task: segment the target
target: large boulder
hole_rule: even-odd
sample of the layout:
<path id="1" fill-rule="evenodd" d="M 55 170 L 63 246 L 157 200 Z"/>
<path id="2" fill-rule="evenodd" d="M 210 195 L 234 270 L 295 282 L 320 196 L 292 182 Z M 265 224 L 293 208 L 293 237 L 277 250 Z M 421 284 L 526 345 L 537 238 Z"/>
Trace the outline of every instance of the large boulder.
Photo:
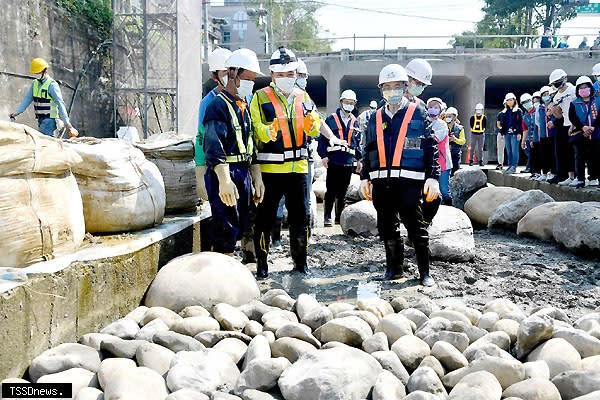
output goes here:
<path id="1" fill-rule="evenodd" d="M 279 380 L 279 387 L 283 396 L 287 400 L 316 400 L 320 399 L 343 400 L 356 400 L 365 399 L 376 382 L 379 375 L 383 370 L 379 363 L 371 356 L 360 350 L 343 345 L 329 349 L 313 351 L 305 354 L 295 363 L 284 371 Z"/>
<path id="2" fill-rule="evenodd" d="M 33 382 L 37 382 L 38 379 L 44 375 L 58 373 L 73 368 L 83 368 L 95 373 L 98 369 L 101 362 L 100 353 L 96 350 L 90 347 L 80 344 L 70 343 L 65 343 L 51 349 L 46 350 L 40 355 L 33 359 L 29 367 L 29 374 Z"/>
<path id="3" fill-rule="evenodd" d="M 572 251 L 585 251 L 587 250 L 600 251 L 600 208 L 582 204 L 564 208 L 559 211 L 554 223 L 553 232 L 554 237 L 557 242 Z"/>
<path id="4" fill-rule="evenodd" d="M 326 189 L 326 178 L 327 174 L 326 170 L 322 172 L 321 172 L 318 178 L 313 182 L 312 187 L 312 191 L 315 195 L 316 197 L 319 201 L 323 201 L 325 197 Z"/>
<path id="5" fill-rule="evenodd" d="M 570 400 L 595 392 L 600 391 L 600 371 L 567 371 L 558 375 L 552 379 L 552 383 L 558 388 L 563 400 Z"/>
<path id="6" fill-rule="evenodd" d="M 469 217 L 462 211 L 457 208 L 441 205 L 428 230 L 429 230 L 429 246 L 432 257 L 448 261 L 468 261 L 473 259 L 475 246 L 473 234 L 473 228 Z"/>
<path id="7" fill-rule="evenodd" d="M 450 188 L 453 202 L 453 206 L 461 210 L 463 210 L 467 200 L 480 189 L 486 186 L 487 182 L 487 177 L 483 171 L 479 168 L 471 168 L 467 169 L 460 169 L 456 171 L 450 182 Z"/>
<path id="8" fill-rule="evenodd" d="M 260 294 L 259 288 L 253 275 L 243 264 L 231 257 L 222 254 L 209 252 L 184 255 L 171 261 L 160 270 L 151 285 L 146 296 L 145 304 L 150 307 L 159 306 L 165 307 L 177 312 L 188 306 L 200 305 L 208 309 L 219 303 L 226 303 L 236 307 L 259 298 Z"/>
<path id="9" fill-rule="evenodd" d="M 346 194 L 345 199 L 348 204 L 352 204 L 360 201 L 365 199 L 363 195 L 360 190 L 360 184 L 361 180 L 359 174 L 352 174 L 350 182 Z"/>
<path id="10" fill-rule="evenodd" d="M 542 204 L 553 202 L 554 199 L 542 191 L 537 190 L 531 190 L 514 197 L 497 207 L 488 220 L 488 228 L 493 229 L 505 229 L 515 231 L 520 220 L 532 209 Z"/>
<path id="11" fill-rule="evenodd" d="M 517 226 L 517 232 L 518 236 L 531 237 L 539 240 L 550 241 L 554 239 L 553 232 L 555 220 L 561 210 L 566 207 L 572 207 L 578 204 L 577 202 L 552 202 L 548 203 L 545 203 L 531 209 L 519 222 Z"/>
<path id="12" fill-rule="evenodd" d="M 564 339 L 560 338 L 553 338 L 537 346 L 527 357 L 527 361 L 544 361 L 548 364 L 550 371 L 550 377 L 553 378 L 559 374 L 566 371 L 580 369 L 581 363 L 581 357 L 577 350 L 568 342 Z"/>
<path id="13" fill-rule="evenodd" d="M 371 201 L 364 200 L 344 208 L 344 209 L 341 215 L 340 224 L 344 234 L 351 234 L 369 236 L 373 236 L 378 234 L 377 223 L 377 213 Z"/>
<path id="14" fill-rule="evenodd" d="M 464 209 L 474 225 L 483 226 L 487 227 L 490 216 L 493 214 L 497 207 L 514 197 L 523 193 L 522 190 L 510 187 L 485 187 L 476 192 L 473 196 L 466 201 Z"/>

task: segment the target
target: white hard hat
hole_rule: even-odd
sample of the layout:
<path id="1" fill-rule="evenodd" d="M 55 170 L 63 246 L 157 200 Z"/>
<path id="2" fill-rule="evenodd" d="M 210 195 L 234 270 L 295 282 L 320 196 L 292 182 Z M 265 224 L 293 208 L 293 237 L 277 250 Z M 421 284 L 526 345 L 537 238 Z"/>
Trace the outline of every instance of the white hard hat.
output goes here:
<path id="1" fill-rule="evenodd" d="M 444 103 L 442 99 L 438 97 L 432 97 L 427 100 L 426 105 L 429 106 L 431 102 L 435 101 L 439 103 L 441 107 Z"/>
<path id="2" fill-rule="evenodd" d="M 535 97 L 541 98 L 541 94 L 540 91 L 536 91 L 532 94 L 532 98 L 537 98 Z"/>
<path id="3" fill-rule="evenodd" d="M 548 86 L 544 86 L 539 90 L 540 94 L 542 94 L 546 92 L 550 92 L 551 90 L 552 89 Z"/>
<path id="4" fill-rule="evenodd" d="M 227 70 L 225 63 L 232 53 L 229 49 L 218 47 L 208 55 L 207 59 L 209 66 L 209 71 L 213 72 Z"/>
<path id="5" fill-rule="evenodd" d="M 598 63 L 594 65 L 592 69 L 592 74 L 595 76 L 600 76 L 600 63 Z"/>
<path id="6" fill-rule="evenodd" d="M 484 109 L 484 105 L 482 103 L 478 103 L 475 107 L 475 110 L 482 110 Z"/>
<path id="7" fill-rule="evenodd" d="M 349 90 L 345 90 L 341 93 L 340 100 L 346 99 L 350 100 L 357 101 L 356 95 L 354 91 L 347 89 Z"/>
<path id="8" fill-rule="evenodd" d="M 532 95 L 528 94 L 530 93 L 525 93 L 520 96 L 520 102 L 522 103 L 533 100 L 532 99 Z"/>
<path id="9" fill-rule="evenodd" d="M 550 74 L 549 79 L 549 84 L 553 84 L 552 83 L 557 81 L 560 79 L 567 77 L 567 73 L 562 69 L 556 69 Z"/>
<path id="10" fill-rule="evenodd" d="M 514 93 L 507 93 L 504 99 L 504 103 L 505 103 L 509 100 L 511 99 L 516 101 L 516 97 Z"/>
<path id="11" fill-rule="evenodd" d="M 377 102 L 374 100 L 373 99 L 370 103 L 370 108 L 377 108 Z"/>
<path id="12" fill-rule="evenodd" d="M 591 79 L 587 76 L 581 76 L 577 79 L 576 83 L 576 87 L 577 87 L 582 84 L 587 83 L 591 86 L 593 85 L 593 83 Z"/>
<path id="13" fill-rule="evenodd" d="M 273 72 L 283 72 L 296 71 L 298 68 L 298 61 L 294 53 L 290 50 L 282 46 L 272 54 L 270 61 L 269 70 Z"/>
<path id="14" fill-rule="evenodd" d="M 242 68 L 256 73 L 259 75 L 263 75 L 260 69 L 259 62 L 255 52 L 249 49 L 243 48 L 241 49 L 235 50 L 227 60 L 225 64 L 227 68 Z"/>
<path id="15" fill-rule="evenodd" d="M 297 63 L 298 61 L 297 73 L 305 74 L 308 75 L 308 72 L 307 67 L 303 60 L 299 59 L 298 59 Z"/>
<path id="16" fill-rule="evenodd" d="M 405 69 L 408 76 L 421 82 L 427 85 L 431 85 L 432 73 L 432 68 L 430 63 L 423 59 L 417 58 L 410 61 L 407 65 Z"/>
<path id="17" fill-rule="evenodd" d="M 447 114 L 452 114 L 456 116 L 458 116 L 458 111 L 457 109 L 453 107 L 449 107 L 445 112 Z"/>
<path id="18" fill-rule="evenodd" d="M 407 82 L 408 78 L 407 74 L 405 70 L 401 65 L 397 64 L 389 64 L 382 68 L 379 74 L 379 84 L 380 86 L 385 83 L 390 82 L 394 82 L 398 81 Z"/>

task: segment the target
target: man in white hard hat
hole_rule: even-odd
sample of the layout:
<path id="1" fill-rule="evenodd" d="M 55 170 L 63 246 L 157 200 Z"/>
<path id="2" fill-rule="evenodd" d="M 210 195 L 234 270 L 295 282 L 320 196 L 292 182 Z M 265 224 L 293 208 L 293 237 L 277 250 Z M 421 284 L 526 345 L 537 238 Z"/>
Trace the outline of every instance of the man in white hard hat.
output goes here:
<path id="1" fill-rule="evenodd" d="M 314 109 L 314 104 L 307 93 L 296 86 L 296 71 L 298 67 L 296 56 L 291 50 L 281 47 L 271 55 L 269 65 L 272 81 L 270 85 L 256 92 L 250 105 L 255 139 L 258 151 L 257 160 L 260 164 L 266 191 L 264 201 L 258 205 L 255 226 L 255 250 L 257 261 L 257 277 L 264 280 L 268 275 L 268 259 L 270 234 L 274 224 L 280 199 L 284 196 L 288 215 L 290 238 L 290 248 L 295 271 L 308 274 L 307 256 L 310 212 L 307 188 L 308 158 L 307 137 L 316 137 L 319 133 L 321 122 L 319 115 Z"/>
<path id="2" fill-rule="evenodd" d="M 218 47 L 209 54 L 207 58 L 210 74 L 210 78 L 217 86 L 204 96 L 199 105 L 198 122 L 198 127 L 195 145 L 196 185 L 198 195 L 202 200 L 207 201 L 208 197 L 206 190 L 205 181 L 206 166 L 204 150 L 204 134 L 205 128 L 203 122 L 206 110 L 208 106 L 212 101 L 222 90 L 227 82 L 227 71 L 225 63 L 231 54 L 230 50 Z"/>
<path id="3" fill-rule="evenodd" d="M 204 138 L 205 157 L 207 168 L 206 181 L 207 191 L 212 213 L 210 232 L 213 244 L 213 251 L 231 255 L 237 242 L 248 229 L 250 222 L 250 212 L 254 204 L 262 201 L 265 191 L 259 165 L 253 164 L 255 152 L 251 122 L 246 101 L 252 94 L 255 77 L 261 73 L 258 60 L 255 53 L 248 49 L 238 49 L 232 53 L 225 63 L 227 70 L 227 83 L 223 89 L 207 107 L 203 121 L 205 127 Z"/>
<path id="4" fill-rule="evenodd" d="M 549 81 L 550 85 L 557 89 L 553 99 L 553 104 L 558 107 L 553 107 L 553 113 L 556 119 L 554 122 L 557 132 L 555 142 L 555 147 L 557 176 L 548 181 L 551 183 L 557 183 L 562 186 L 566 186 L 572 183 L 575 179 L 575 170 L 573 149 L 569 144 L 569 132 L 571 125 L 568 111 L 571 103 L 576 98 L 575 88 L 567 79 L 567 73 L 561 69 L 556 69 L 550 74 Z"/>
<path id="5" fill-rule="evenodd" d="M 439 166 L 437 160 L 437 146 L 431 130 L 426 127 L 427 112 L 422 102 L 411 102 L 404 95 L 409 79 L 403 67 L 397 64 L 391 64 L 384 67 L 379 73 L 379 87 L 386 102 L 385 106 L 378 109 L 368 125 L 363 152 L 363 168 L 361 174 L 361 191 L 366 198 L 372 198 L 377 214 L 378 228 L 379 234 L 385 245 L 386 255 L 386 272 L 381 279 L 388 280 L 396 279 L 402 276 L 403 268 L 404 250 L 400 230 L 400 221 L 404 225 L 415 249 L 421 285 L 430 286 L 436 284 L 429 273 L 429 239 L 421 204 L 425 195 L 425 201 L 431 202 L 440 197 L 438 178 L 439 174 Z"/>
<path id="6" fill-rule="evenodd" d="M 324 201 L 324 227 L 332 226 L 331 214 L 335 203 L 335 223 L 339 224 L 341 213 L 345 204 L 345 197 L 354 168 L 354 163 L 360 159 L 360 128 L 357 120 L 353 114 L 357 99 L 355 92 L 351 90 L 344 90 L 340 97 L 340 107 L 332 114 L 326 118 L 325 122 L 339 139 L 345 141 L 348 145 L 331 145 L 329 139 L 323 136 L 319 136 L 318 154 L 322 159 L 324 167 L 327 168 L 326 185 L 327 190 Z"/>
<path id="7" fill-rule="evenodd" d="M 471 116 L 469 121 L 470 123 L 470 154 L 468 155 L 469 161 L 469 165 L 472 166 L 476 157 L 479 166 L 483 166 L 483 151 L 485 139 L 485 133 L 487 126 L 487 119 L 484 113 L 484 104 L 478 103 L 475 108 L 475 114 Z"/>
<path id="8" fill-rule="evenodd" d="M 408 87 L 405 94 L 410 100 L 417 99 L 423 92 L 426 87 L 431 85 L 432 73 L 432 67 L 425 59 L 416 58 L 409 62 L 406 67 L 406 72 L 409 78 Z"/>

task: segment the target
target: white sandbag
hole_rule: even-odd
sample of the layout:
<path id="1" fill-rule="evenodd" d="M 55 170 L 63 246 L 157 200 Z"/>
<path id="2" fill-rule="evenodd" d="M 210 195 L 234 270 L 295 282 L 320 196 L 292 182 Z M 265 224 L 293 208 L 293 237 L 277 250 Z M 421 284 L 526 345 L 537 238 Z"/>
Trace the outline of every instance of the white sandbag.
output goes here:
<path id="1" fill-rule="evenodd" d="M 165 213 L 165 191 L 163 179 L 157 167 L 146 159 L 141 151 L 129 144 L 117 139 L 78 138 L 70 141 L 69 146 L 82 157 L 83 162 L 74 167 L 73 171 L 81 192 L 86 230 L 91 233 L 108 233 L 134 231 L 148 228 L 161 223 Z"/>
<path id="2" fill-rule="evenodd" d="M 198 197 L 196 191 L 195 166 L 194 153 L 194 145 L 192 139 L 170 132 L 150 136 L 150 137 L 143 142 L 134 144 L 143 152 L 147 159 L 156 165 L 162 174 L 165 186 L 166 196 L 166 211 L 187 210 L 194 210 L 198 202 Z"/>
<path id="3" fill-rule="evenodd" d="M 81 196 L 75 179 L 70 171 L 71 166 L 81 161 L 80 157 L 65 147 L 61 141 L 41 134 L 33 129 L 20 124 L 9 123 L 0 121 L 0 225 L 4 228 L 0 229 L 0 267 L 24 267 L 32 263 L 50 259 L 73 252 L 81 246 L 85 233 L 85 229 Z"/>

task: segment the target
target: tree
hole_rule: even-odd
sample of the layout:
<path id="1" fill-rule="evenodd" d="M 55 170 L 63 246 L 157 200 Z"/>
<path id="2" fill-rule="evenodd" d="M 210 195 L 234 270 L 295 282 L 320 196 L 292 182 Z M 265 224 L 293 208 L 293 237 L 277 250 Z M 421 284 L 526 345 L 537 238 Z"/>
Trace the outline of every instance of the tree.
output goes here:
<path id="1" fill-rule="evenodd" d="M 310 52 L 325 52 L 331 50 L 331 40 L 319 39 L 318 35 L 327 31 L 322 30 L 319 23 L 316 18 L 316 11 L 323 5 L 307 1 L 285 0 L 260 0 L 249 2 L 249 7 L 256 8 L 263 8 L 267 10 L 266 22 L 269 28 L 269 34 L 274 49 L 280 45 L 284 45 L 294 50 Z M 259 24 L 264 18 L 256 16 L 251 17 Z"/>
<path id="2" fill-rule="evenodd" d="M 451 43 L 454 46 L 474 47 L 473 37 L 479 35 L 516 35 L 533 36 L 538 34 L 539 28 L 544 27 L 559 28 L 562 22 L 573 18 L 576 14 L 574 6 L 568 1 L 561 2 L 545 0 L 485 0 L 485 5 L 482 10 L 485 14 L 482 20 L 477 23 L 474 31 L 466 31 L 456 37 Z M 475 43 L 476 47 L 499 48 L 512 48 L 516 46 L 532 47 L 535 37 L 523 38 L 499 38 L 477 39 Z"/>

